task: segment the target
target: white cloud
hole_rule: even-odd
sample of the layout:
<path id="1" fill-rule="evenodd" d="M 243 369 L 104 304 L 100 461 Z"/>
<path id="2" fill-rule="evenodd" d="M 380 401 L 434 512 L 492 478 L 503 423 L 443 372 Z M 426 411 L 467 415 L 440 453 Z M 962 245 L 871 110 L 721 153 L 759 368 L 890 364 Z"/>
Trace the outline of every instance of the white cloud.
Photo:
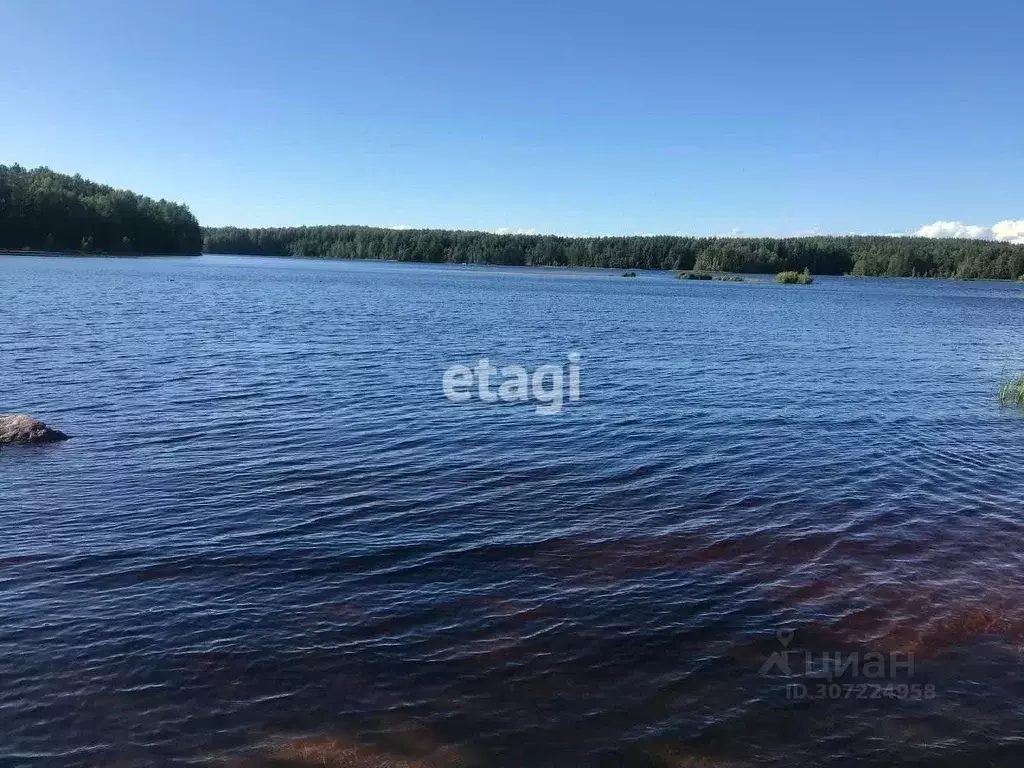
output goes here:
<path id="1" fill-rule="evenodd" d="M 957 221 L 938 221 L 920 228 L 912 234 L 920 237 L 941 238 L 976 239 L 1024 244 L 1024 220 L 1003 220 L 991 226 L 972 225 Z"/>
<path id="2" fill-rule="evenodd" d="M 1008 220 L 1000 221 L 991 228 L 996 240 L 1020 244 L 1024 244 L 1024 219 L 1019 220 Z"/>
<path id="3" fill-rule="evenodd" d="M 493 231 L 494 234 L 505 235 L 505 234 L 520 235 L 536 235 L 541 233 L 537 229 L 511 228 L 499 228 Z"/>
<path id="4" fill-rule="evenodd" d="M 932 224 L 926 225 L 917 230 L 914 234 L 921 237 L 940 238 L 976 239 L 993 240 L 992 228 L 976 225 L 970 225 L 957 221 L 937 221 Z"/>

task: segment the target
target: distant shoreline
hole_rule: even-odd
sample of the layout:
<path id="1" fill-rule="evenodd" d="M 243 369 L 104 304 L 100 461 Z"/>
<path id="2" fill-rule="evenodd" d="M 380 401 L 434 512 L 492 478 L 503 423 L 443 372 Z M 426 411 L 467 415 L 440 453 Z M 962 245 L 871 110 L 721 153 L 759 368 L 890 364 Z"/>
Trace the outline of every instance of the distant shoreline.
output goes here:
<path id="1" fill-rule="evenodd" d="M 303 255 L 299 256 L 289 255 L 219 252 L 185 253 L 132 253 L 69 251 L 53 251 L 30 249 L 0 249 L 0 256 L 29 256 L 53 258 L 195 258 L 206 256 L 226 256 L 244 258 L 268 258 L 286 260 L 319 261 L 337 261 L 369 263 L 411 264 L 484 268 L 540 269 L 549 270 L 600 270 L 618 273 L 624 268 L 615 266 L 559 264 L 504 264 L 487 262 L 435 261 L 424 259 L 391 259 Z M 1024 283 L 1024 274 L 1021 278 L 1003 277 L 964 277 L 937 275 L 854 274 L 850 273 L 839 274 L 821 273 L 815 277 L 902 280 L 944 280 L 952 282 L 981 282 Z M 671 268 L 649 267 L 629 267 L 636 272 L 663 273 L 702 271 L 718 276 L 734 275 L 750 278 L 773 278 L 777 272 L 746 272 L 719 270 L 676 270 Z"/>
<path id="2" fill-rule="evenodd" d="M 663 270 L 749 274 L 775 274 L 808 269 L 813 275 L 842 275 L 1016 280 L 1024 274 L 1024 245 L 992 241 L 858 235 L 779 238 L 735 238 L 662 235 L 591 237 L 497 233 L 463 230 L 421 229 L 395 229 L 348 225 L 308 227 L 258 228 L 203 228 L 203 253 L 309 258 L 532 266 L 591 267 L 626 270 Z"/>
<path id="3" fill-rule="evenodd" d="M 259 258 L 327 262 L 349 262 L 471 267 L 495 269 L 599 270 L 620 274 L 623 268 L 607 266 L 544 264 L 502 264 L 483 262 L 438 262 L 421 259 L 386 259 L 312 256 L 294 256 L 270 254 L 255 254 L 220 252 L 203 252 L 200 256 L 226 256 L 244 258 Z M 975 277 L 962 277 L 931 275 L 890 275 L 832 274 L 824 273 L 814 277 L 838 278 L 904 280 L 944 280 L 952 282 L 982 282 L 1019 283 L 1024 282 L 1023 278 Z M 746 272 L 715 270 L 706 270 L 708 274 L 719 276 L 733 275 L 745 277 L 773 279 L 777 272 Z M 686 272 L 702 270 L 678 270 L 666 268 L 631 267 L 632 271 L 670 274 L 681 271 Z"/>
<path id="4" fill-rule="evenodd" d="M 85 251 L 56 251 L 29 249 L 12 249 L 0 248 L 0 256 L 34 256 L 55 258 L 60 257 L 87 257 L 110 258 L 156 258 L 179 257 L 198 257 L 205 254 L 199 253 L 161 253 L 127 252 Z"/>

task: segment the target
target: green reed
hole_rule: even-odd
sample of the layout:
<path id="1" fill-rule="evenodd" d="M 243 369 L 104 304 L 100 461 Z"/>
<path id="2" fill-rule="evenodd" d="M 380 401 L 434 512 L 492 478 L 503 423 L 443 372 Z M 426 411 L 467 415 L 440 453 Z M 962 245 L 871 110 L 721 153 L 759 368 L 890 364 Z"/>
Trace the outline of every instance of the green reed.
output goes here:
<path id="1" fill-rule="evenodd" d="M 999 400 L 1002 405 L 1011 405 L 1024 406 L 1024 373 L 1002 384 L 999 390 Z"/>

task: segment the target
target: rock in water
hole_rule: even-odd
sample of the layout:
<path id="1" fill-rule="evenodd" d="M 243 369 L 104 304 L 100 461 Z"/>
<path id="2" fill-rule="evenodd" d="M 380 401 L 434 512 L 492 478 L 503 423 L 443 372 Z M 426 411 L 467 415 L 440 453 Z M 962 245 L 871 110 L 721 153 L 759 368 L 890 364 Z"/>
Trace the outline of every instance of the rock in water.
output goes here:
<path id="1" fill-rule="evenodd" d="M 68 440 L 69 436 L 58 430 L 49 427 L 41 421 L 30 416 L 17 414 L 18 415 L 0 415 L 0 445 L 19 444 L 47 443 Z"/>

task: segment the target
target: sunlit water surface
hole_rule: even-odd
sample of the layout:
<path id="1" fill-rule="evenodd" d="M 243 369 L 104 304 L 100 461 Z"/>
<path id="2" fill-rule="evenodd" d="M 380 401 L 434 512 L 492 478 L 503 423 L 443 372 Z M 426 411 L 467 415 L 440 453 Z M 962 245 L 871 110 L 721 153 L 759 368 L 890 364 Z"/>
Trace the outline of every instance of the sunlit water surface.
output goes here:
<path id="1" fill-rule="evenodd" d="M 134 259 L 0 257 L 0 412 L 30 412 L 75 436 L 62 445 L 2 449 L 0 463 L 0 764 L 69 766 L 174 764 L 412 766 L 1020 765 L 1024 748 L 1024 418 L 995 401 L 1000 379 L 1024 367 L 1024 285 L 826 278 L 809 287 L 678 281 L 659 273 L 624 281 L 618 273 L 214 257 Z M 581 399 L 556 416 L 537 416 L 533 404 L 451 404 L 442 396 L 441 372 L 452 363 L 563 364 L 570 349 L 582 354 Z M 913 670 L 838 669 L 840 691 L 817 688 L 835 653 L 913 658 Z"/>

